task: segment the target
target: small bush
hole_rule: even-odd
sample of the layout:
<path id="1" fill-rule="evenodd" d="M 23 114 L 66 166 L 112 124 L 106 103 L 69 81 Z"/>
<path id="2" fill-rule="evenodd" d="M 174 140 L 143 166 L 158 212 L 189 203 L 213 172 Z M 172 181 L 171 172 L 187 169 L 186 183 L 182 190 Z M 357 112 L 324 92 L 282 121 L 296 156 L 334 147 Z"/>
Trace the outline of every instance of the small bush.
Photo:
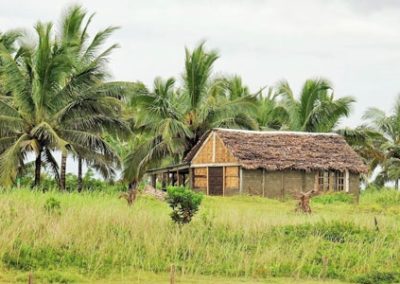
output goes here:
<path id="1" fill-rule="evenodd" d="M 303 239 L 311 236 L 320 237 L 328 241 L 338 243 L 343 243 L 349 240 L 356 241 L 370 241 L 376 238 L 376 232 L 360 227 L 353 223 L 349 222 L 338 222 L 340 221 L 324 222 L 325 221 L 312 224 L 305 224 L 293 225 L 281 226 L 275 227 L 273 231 L 278 234 L 282 234 L 290 238 L 298 238 Z"/>
<path id="2" fill-rule="evenodd" d="M 179 224 L 183 224 L 190 223 L 193 217 L 199 209 L 201 203 L 204 195 L 195 192 L 191 190 L 184 187 L 169 187 L 167 191 L 167 198 L 166 200 L 170 206 L 173 210 L 171 217 L 174 222 Z"/>
<path id="3" fill-rule="evenodd" d="M 330 194 L 325 194 L 318 196 L 314 197 L 312 200 L 312 202 L 323 204 L 329 204 L 341 202 L 342 203 L 347 203 L 349 204 L 354 203 L 354 196 L 350 194 L 346 193 L 334 193 Z"/>
<path id="4" fill-rule="evenodd" d="M 355 283 L 364 284 L 384 284 L 399 283 L 400 281 L 400 274 L 396 272 L 372 272 L 367 274 L 358 276 L 353 280 Z"/>
<path id="5" fill-rule="evenodd" d="M 47 213 L 52 214 L 60 214 L 61 212 L 61 205 L 60 201 L 54 198 L 55 197 L 51 197 L 47 199 L 45 203 L 44 208 L 45 209 Z"/>
<path id="6" fill-rule="evenodd" d="M 60 284 L 67 283 L 80 283 L 83 281 L 80 277 L 70 273 L 66 273 L 55 271 L 41 271 L 37 272 L 33 272 L 33 282 L 36 283 L 56 283 Z M 29 274 L 22 274 L 24 275 L 17 276 L 16 279 L 17 282 L 21 282 L 26 283 Z"/>

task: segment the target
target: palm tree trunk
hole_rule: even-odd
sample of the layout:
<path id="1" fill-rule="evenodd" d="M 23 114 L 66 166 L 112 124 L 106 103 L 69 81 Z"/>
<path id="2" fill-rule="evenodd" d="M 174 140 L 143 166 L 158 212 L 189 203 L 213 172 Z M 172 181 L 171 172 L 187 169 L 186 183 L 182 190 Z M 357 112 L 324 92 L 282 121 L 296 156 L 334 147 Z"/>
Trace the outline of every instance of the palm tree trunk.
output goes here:
<path id="1" fill-rule="evenodd" d="M 60 190 L 65 191 L 66 187 L 66 171 L 67 155 L 66 153 L 62 153 L 61 160 L 60 177 Z"/>
<path id="2" fill-rule="evenodd" d="M 40 186 L 41 169 L 42 163 L 41 157 L 42 151 L 42 149 L 40 149 L 35 161 L 35 177 L 33 186 L 36 187 Z"/>
<path id="3" fill-rule="evenodd" d="M 81 192 L 83 187 L 82 170 L 82 159 L 79 155 L 78 158 L 78 192 Z"/>

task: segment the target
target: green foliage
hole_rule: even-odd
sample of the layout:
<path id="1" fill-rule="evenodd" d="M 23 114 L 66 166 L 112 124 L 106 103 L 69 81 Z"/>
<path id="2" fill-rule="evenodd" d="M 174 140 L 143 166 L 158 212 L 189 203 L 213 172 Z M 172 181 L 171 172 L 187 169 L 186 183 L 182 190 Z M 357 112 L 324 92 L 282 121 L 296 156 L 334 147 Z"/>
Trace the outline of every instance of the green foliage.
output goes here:
<path id="1" fill-rule="evenodd" d="M 77 283 L 81 283 L 83 282 L 82 278 L 78 275 L 74 275 L 74 273 L 66 272 L 61 272 L 49 270 L 50 271 L 36 271 L 33 275 L 34 283 L 56 283 L 60 284 Z M 29 276 L 29 273 L 25 273 L 23 274 L 18 276 L 14 279 L 18 282 L 25 283 Z"/>
<path id="2" fill-rule="evenodd" d="M 286 226 L 280 226 L 272 230 L 279 235 L 282 234 L 287 237 L 292 238 L 297 238 L 304 239 L 312 236 L 316 237 L 320 237 L 328 241 L 333 242 L 343 243 L 348 241 L 361 242 L 371 241 L 378 236 L 377 235 L 376 232 L 360 227 L 353 223 L 349 222 L 343 222 L 338 221 L 334 222 L 321 222 L 313 224 L 290 225 Z"/>
<path id="3" fill-rule="evenodd" d="M 76 267 L 85 268 L 85 259 L 81 257 L 78 253 L 71 250 L 67 246 L 62 248 L 58 248 L 46 246 L 34 246 L 17 240 L 11 250 L 5 253 L 2 260 L 4 265 L 9 268 L 25 271 L 40 269 L 57 269 L 61 267 Z"/>
<path id="4" fill-rule="evenodd" d="M 126 205 L 118 199 L 118 194 L 102 192 L 65 193 L 32 191 L 25 189 L 0 191 L 0 259 L 3 270 L 16 274 L 31 271 L 41 277 L 48 274 L 50 278 L 70 279 L 62 271 L 75 272 L 93 282 L 98 279 L 111 283 L 110 275 L 122 277 L 120 282 L 135 282 L 124 279 L 140 271 L 162 274 L 169 271 L 171 263 L 175 264 L 178 278 L 183 270 L 185 275 L 206 275 L 212 279 L 219 276 L 238 278 L 248 281 L 273 277 L 284 277 L 295 278 L 301 283 L 302 279 L 331 279 L 353 281 L 355 276 L 367 276 L 374 281 L 383 275 L 374 276 L 375 272 L 399 273 L 400 261 L 398 254 L 400 247 L 398 240 L 399 217 L 391 215 L 392 210 L 400 210 L 400 204 L 381 207 L 379 216 L 373 211 L 380 192 L 361 195 L 360 205 L 339 202 L 324 204 L 316 203 L 314 213 L 308 216 L 293 213 L 293 201 L 284 202 L 257 197 L 238 196 L 232 197 L 204 197 L 201 204 L 202 209 L 198 217 L 194 218 L 189 226 L 171 226 L 170 209 L 167 203 L 145 196 L 139 196 L 134 207 L 127 210 Z M 43 210 L 43 206 L 50 197 L 62 202 L 62 214 L 56 217 Z M 375 230 L 374 216 L 378 219 L 379 231 Z M 296 281 L 289 278 L 287 284 Z M 40 282 L 50 282 L 50 280 L 36 280 Z"/>
<path id="5" fill-rule="evenodd" d="M 374 187 L 370 187 L 362 194 L 364 199 L 375 203 L 384 207 L 386 207 L 400 205 L 400 192 L 394 189 L 384 188 L 382 188 L 378 189 Z"/>
<path id="6" fill-rule="evenodd" d="M 332 85 L 329 81 L 323 78 L 307 79 L 303 86 L 298 98 L 296 98 L 288 82 L 283 81 L 276 85 L 276 91 L 283 99 L 283 103 L 287 112 L 288 118 L 284 127 L 291 130 L 313 132 L 331 132 L 337 127 L 341 119 L 350 115 L 352 105 L 356 100 L 351 97 L 347 97 L 335 98 Z"/>
<path id="7" fill-rule="evenodd" d="M 47 213 L 52 214 L 61 214 L 61 202 L 55 198 L 53 197 L 51 197 L 47 199 L 45 203 L 44 208 L 45 209 Z"/>
<path id="8" fill-rule="evenodd" d="M 170 206 L 173 210 L 171 217 L 174 222 L 180 224 L 185 224 L 190 223 L 193 217 L 197 212 L 202 201 L 203 195 L 199 193 L 195 193 L 194 191 L 184 187 L 169 187 L 167 191 L 168 193 L 166 200 Z"/>
<path id="9" fill-rule="evenodd" d="M 354 203 L 354 196 L 347 193 L 333 193 L 329 194 L 325 194 L 317 196 L 312 199 L 312 202 L 323 204 L 330 204 L 339 202 L 344 203 L 350 203 L 348 204 Z"/>
<path id="10" fill-rule="evenodd" d="M 399 283 L 400 281 L 400 273 L 398 272 L 372 272 L 367 274 L 358 276 L 353 279 L 353 282 L 361 284 L 384 284 Z"/>

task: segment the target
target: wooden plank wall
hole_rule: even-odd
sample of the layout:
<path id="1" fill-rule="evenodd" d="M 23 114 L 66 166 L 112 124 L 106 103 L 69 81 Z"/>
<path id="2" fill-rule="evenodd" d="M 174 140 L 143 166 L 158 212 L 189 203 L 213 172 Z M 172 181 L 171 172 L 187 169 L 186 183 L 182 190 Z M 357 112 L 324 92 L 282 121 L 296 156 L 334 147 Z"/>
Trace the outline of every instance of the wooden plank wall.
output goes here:
<path id="1" fill-rule="evenodd" d="M 213 132 L 206 140 L 198 152 L 195 156 L 192 161 L 192 165 L 201 164 L 224 163 L 237 163 L 237 159 L 230 153 L 229 149 L 227 149 L 222 140 Z"/>
<path id="2" fill-rule="evenodd" d="M 239 193 L 240 181 L 240 171 L 238 166 L 232 166 L 232 164 L 237 164 L 238 162 L 236 158 L 231 153 L 220 138 L 215 133 L 211 133 L 199 150 L 191 162 L 193 169 L 193 189 L 207 193 L 208 180 L 207 169 L 208 167 L 217 166 L 222 166 L 223 168 L 224 175 L 223 179 L 224 185 L 223 184 L 224 192 L 228 195 Z"/>

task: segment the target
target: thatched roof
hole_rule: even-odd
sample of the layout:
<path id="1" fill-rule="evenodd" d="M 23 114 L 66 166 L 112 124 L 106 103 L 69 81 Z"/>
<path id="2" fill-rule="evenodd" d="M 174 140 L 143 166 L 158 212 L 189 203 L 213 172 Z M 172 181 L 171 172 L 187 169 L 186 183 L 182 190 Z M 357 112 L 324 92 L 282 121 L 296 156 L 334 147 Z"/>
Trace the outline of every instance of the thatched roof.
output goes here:
<path id="1" fill-rule="evenodd" d="M 367 171 L 367 167 L 355 151 L 348 145 L 343 137 L 334 133 L 316 133 L 269 131 L 262 132 L 258 131 L 232 130 L 224 129 L 214 129 L 213 131 L 221 138 L 225 145 L 238 160 L 244 169 L 256 169 L 263 168 L 270 171 L 283 170 L 303 170 L 307 171 L 316 170 L 334 170 L 343 171 L 348 170 L 354 173 L 363 173 Z M 185 158 L 185 161 L 190 162 L 196 154 L 205 139 L 204 136 L 199 142 Z M 205 136 L 211 135 L 208 132 Z"/>

